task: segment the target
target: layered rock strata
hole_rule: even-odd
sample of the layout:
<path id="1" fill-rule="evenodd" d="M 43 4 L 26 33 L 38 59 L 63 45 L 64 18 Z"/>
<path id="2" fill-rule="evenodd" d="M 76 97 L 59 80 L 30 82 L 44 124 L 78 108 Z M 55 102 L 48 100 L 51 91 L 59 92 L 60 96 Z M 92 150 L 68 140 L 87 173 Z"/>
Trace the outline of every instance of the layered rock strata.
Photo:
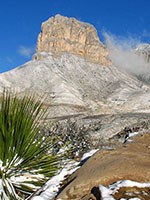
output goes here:
<path id="1" fill-rule="evenodd" d="M 49 18 L 46 22 L 42 23 L 42 28 L 41 32 L 38 37 L 37 49 L 37 53 L 44 52 L 51 52 L 55 54 L 59 54 L 65 52 L 66 52 L 81 56 L 89 60 L 90 61 L 98 63 L 103 65 L 107 65 L 111 64 L 107 57 L 108 54 L 107 51 L 103 45 L 100 41 L 95 28 L 91 25 L 87 23 L 84 23 L 79 21 L 74 18 L 70 18 L 59 15 L 56 15 L 56 16 Z M 39 57 L 35 56 L 34 59 L 39 59 Z"/>

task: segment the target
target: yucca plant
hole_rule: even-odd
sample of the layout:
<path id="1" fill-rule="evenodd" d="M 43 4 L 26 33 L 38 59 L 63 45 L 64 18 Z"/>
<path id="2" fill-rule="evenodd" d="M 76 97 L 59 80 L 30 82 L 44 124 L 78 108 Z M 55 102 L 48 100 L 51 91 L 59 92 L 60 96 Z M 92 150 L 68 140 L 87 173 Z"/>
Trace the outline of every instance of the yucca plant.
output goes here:
<path id="1" fill-rule="evenodd" d="M 48 150 L 52 149 L 50 140 L 45 139 L 44 142 L 41 135 L 39 135 L 40 126 L 39 121 L 44 118 L 45 112 L 45 108 L 43 111 L 42 103 L 33 96 L 25 96 L 20 98 L 17 94 L 13 94 L 9 91 L 4 90 L 1 98 L 0 105 L 0 200 L 6 200 L 25 199 L 26 198 L 40 187 L 49 178 L 54 175 L 57 169 L 58 159 L 57 157 L 51 154 Z"/>

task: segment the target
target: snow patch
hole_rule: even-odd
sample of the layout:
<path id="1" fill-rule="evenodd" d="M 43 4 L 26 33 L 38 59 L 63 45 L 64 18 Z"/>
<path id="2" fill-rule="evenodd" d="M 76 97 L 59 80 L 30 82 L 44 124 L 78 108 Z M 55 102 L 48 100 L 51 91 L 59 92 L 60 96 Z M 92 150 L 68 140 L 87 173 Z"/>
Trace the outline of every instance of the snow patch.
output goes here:
<path id="1" fill-rule="evenodd" d="M 60 171 L 60 173 L 51 178 L 45 185 L 41 194 L 37 196 L 35 196 L 30 200 L 49 200 L 54 198 L 57 194 L 60 188 L 61 183 L 62 183 L 66 176 L 70 175 L 77 170 L 77 169 L 81 167 L 79 166 L 80 162 L 78 162 L 71 160 L 67 160 L 65 166 L 64 164 L 64 168 Z M 81 159 L 81 161 L 82 161 L 90 157 L 96 152 L 99 150 L 97 148 L 96 150 L 92 150 L 87 153 L 85 153 Z"/>
<path id="2" fill-rule="evenodd" d="M 99 149 L 94 149 L 86 153 L 82 156 L 81 161 L 82 161 L 94 155 L 98 150 Z"/>
<path id="3" fill-rule="evenodd" d="M 113 184 L 108 186 L 109 187 L 105 187 L 102 185 L 100 185 L 99 188 L 100 191 L 102 196 L 102 200 L 115 200 L 112 195 L 116 193 L 121 187 L 136 187 L 141 188 L 150 187 L 150 183 L 141 183 L 129 180 L 121 180 L 123 181 L 119 181 Z M 130 200 L 139 200 L 139 198 L 130 198 Z M 123 198 L 122 198 L 121 200 L 127 200 Z"/>

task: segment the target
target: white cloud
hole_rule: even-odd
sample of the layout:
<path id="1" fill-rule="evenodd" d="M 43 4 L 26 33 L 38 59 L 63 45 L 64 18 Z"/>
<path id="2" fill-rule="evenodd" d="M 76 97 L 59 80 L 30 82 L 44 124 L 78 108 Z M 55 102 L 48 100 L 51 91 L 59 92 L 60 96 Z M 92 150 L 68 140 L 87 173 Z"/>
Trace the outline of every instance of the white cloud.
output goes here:
<path id="1" fill-rule="evenodd" d="M 20 46 L 18 50 L 19 54 L 27 58 L 31 57 L 34 52 L 34 48 L 32 47 Z"/>
<path id="2" fill-rule="evenodd" d="M 132 49 L 141 44 L 141 40 L 140 42 L 137 38 L 128 37 L 130 38 L 120 38 L 113 35 L 105 32 L 105 33 L 102 34 L 104 35 L 107 48 L 108 49 L 110 58 L 116 66 L 122 70 L 124 70 L 131 74 L 138 75 L 150 73 L 150 68 L 149 64 L 145 61 L 144 57 L 136 55 L 134 50 Z"/>

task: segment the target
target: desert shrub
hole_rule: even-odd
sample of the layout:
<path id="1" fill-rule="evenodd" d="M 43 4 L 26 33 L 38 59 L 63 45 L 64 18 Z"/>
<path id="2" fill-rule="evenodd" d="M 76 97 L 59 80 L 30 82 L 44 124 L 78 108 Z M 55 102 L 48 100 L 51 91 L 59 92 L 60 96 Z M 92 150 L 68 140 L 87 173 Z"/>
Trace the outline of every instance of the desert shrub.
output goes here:
<path id="1" fill-rule="evenodd" d="M 68 158 L 74 159 L 79 158 L 86 152 L 91 148 L 91 144 L 90 137 L 88 133 L 89 131 L 89 127 L 83 126 L 85 125 L 79 126 L 76 121 L 70 120 L 66 120 L 68 121 L 64 123 L 58 121 L 51 124 L 45 129 L 41 130 L 42 135 L 44 134 L 47 138 L 51 138 L 51 140 L 53 144 L 53 150 L 52 150 L 54 155 L 59 153 L 62 152 L 63 152 L 63 156 L 65 156 Z"/>
<path id="2" fill-rule="evenodd" d="M 42 103 L 38 99 L 33 96 L 28 96 L 26 95 L 20 98 L 16 94 L 11 94 L 11 92 L 5 90 L 2 95 L 0 105 L 0 199 L 4 200 L 19 199 L 24 199 L 29 196 L 48 180 L 50 177 L 54 175 L 57 170 L 58 159 L 56 155 L 52 155 L 50 150 L 53 149 L 51 141 L 49 138 L 45 138 L 43 143 L 42 135 L 39 136 L 40 125 L 39 124 L 40 120 L 44 117 L 45 113 L 45 109 L 43 109 Z"/>

